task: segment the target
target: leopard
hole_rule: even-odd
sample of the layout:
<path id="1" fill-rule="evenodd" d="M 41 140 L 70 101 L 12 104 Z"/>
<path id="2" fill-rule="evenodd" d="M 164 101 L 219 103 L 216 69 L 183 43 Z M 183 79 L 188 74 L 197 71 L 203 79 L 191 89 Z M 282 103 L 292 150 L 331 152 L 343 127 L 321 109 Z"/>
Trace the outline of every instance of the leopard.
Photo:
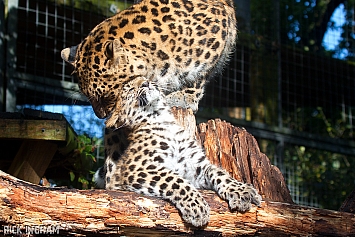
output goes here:
<path id="1" fill-rule="evenodd" d="M 184 138 L 183 132 L 169 112 L 169 108 L 176 106 L 190 109 L 196 113 L 208 82 L 224 68 L 234 50 L 237 37 L 237 31 L 235 11 L 232 0 L 141 0 L 124 10 L 98 24 L 79 45 L 62 49 L 61 56 L 63 60 L 73 65 L 80 90 L 88 99 L 97 117 L 106 119 L 105 142 L 105 165 L 94 175 L 99 187 L 109 189 L 122 189 L 164 198 L 173 203 L 180 211 L 184 220 L 195 226 L 204 226 L 209 220 L 209 206 L 197 190 L 198 188 L 214 189 L 222 198 L 227 199 L 232 210 L 246 211 L 250 209 L 252 203 L 259 205 L 261 197 L 251 185 L 238 182 L 230 177 L 225 171 L 209 163 L 202 149 L 193 138 Z M 144 81 L 137 87 L 150 89 L 151 85 L 159 85 L 159 90 L 142 90 L 133 103 L 129 96 L 121 96 L 127 92 L 127 86 L 138 80 Z M 181 168 L 177 170 L 169 164 L 169 159 L 175 160 L 174 164 L 179 163 Z M 158 93 L 160 100 L 148 98 Z M 146 130 L 138 130 L 138 126 L 147 126 Z M 138 112 L 148 115 L 140 117 Z M 139 152 L 142 156 L 136 156 L 135 151 Z M 180 156 L 175 155 L 172 150 Z M 150 144 L 144 141 L 149 140 Z"/>
<path id="2" fill-rule="evenodd" d="M 203 97 L 206 84 L 214 75 L 221 72 L 234 50 L 237 36 L 237 24 L 233 0 L 142 0 L 98 24 L 80 44 L 62 50 L 61 57 L 67 62 L 74 66 L 74 73 L 77 77 L 80 90 L 89 100 L 97 117 L 102 118 L 110 117 L 120 98 L 120 89 L 124 83 L 137 77 L 144 77 L 155 83 L 159 84 L 167 98 L 167 102 L 171 107 L 175 106 L 185 108 L 189 108 L 196 112 L 200 101 Z"/>
<path id="3" fill-rule="evenodd" d="M 201 144 L 195 139 L 177 121 L 167 103 L 166 95 L 162 91 L 157 84 L 143 77 L 137 77 L 123 85 L 120 95 L 123 102 L 120 108 L 115 109 L 116 126 L 128 128 L 127 138 L 129 142 L 127 148 L 123 151 L 115 149 L 109 150 L 105 165 L 95 175 L 96 182 L 101 186 L 109 190 L 126 190 L 149 196 L 158 197 L 166 200 L 176 206 L 185 222 L 197 227 L 205 226 L 209 221 L 210 207 L 198 189 L 208 189 L 213 190 L 223 199 L 227 201 L 230 209 L 242 212 L 249 211 L 253 203 L 260 207 L 261 197 L 252 185 L 240 182 L 234 179 L 224 170 L 209 161 Z"/>

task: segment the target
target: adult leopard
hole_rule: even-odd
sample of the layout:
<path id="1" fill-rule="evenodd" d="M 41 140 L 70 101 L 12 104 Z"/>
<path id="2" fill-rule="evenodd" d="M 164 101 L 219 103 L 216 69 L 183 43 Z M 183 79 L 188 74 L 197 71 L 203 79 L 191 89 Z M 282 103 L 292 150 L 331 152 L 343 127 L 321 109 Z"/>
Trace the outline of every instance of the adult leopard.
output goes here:
<path id="1" fill-rule="evenodd" d="M 220 72 L 234 49 L 237 34 L 235 12 L 232 0 L 143 0 L 97 25 L 79 45 L 64 49 L 61 57 L 66 61 L 74 65 L 74 71 L 78 76 L 80 89 L 89 99 L 97 116 L 102 119 L 110 116 L 120 99 L 119 94 L 123 83 L 137 77 L 144 77 L 164 88 L 164 92 L 167 96 L 167 103 L 171 106 L 179 106 L 197 111 L 199 102 L 203 95 L 206 81 L 217 72 Z"/>

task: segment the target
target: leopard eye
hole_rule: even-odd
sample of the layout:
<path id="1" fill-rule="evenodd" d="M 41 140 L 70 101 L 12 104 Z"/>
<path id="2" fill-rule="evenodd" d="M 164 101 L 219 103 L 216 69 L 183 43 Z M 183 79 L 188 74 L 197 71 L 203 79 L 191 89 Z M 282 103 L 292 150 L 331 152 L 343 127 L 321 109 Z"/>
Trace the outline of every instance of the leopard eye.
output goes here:
<path id="1" fill-rule="evenodd" d="M 105 55 L 108 59 L 112 59 L 114 57 L 113 52 L 113 41 L 109 41 L 106 45 L 105 51 Z"/>

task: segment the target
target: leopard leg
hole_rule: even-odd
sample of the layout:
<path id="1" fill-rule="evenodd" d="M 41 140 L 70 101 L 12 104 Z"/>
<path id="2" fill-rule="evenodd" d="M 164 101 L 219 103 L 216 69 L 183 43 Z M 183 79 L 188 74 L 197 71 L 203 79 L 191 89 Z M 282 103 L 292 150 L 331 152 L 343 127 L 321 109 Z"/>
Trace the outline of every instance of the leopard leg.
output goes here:
<path id="1" fill-rule="evenodd" d="M 224 170 L 210 163 L 210 162 L 206 157 L 205 153 L 201 146 L 195 140 L 191 140 L 188 147 L 184 146 L 177 150 L 182 151 L 179 155 L 180 167 L 185 167 L 176 171 L 182 176 L 187 179 L 194 187 L 198 188 L 214 190 L 221 198 L 229 202 L 229 205 L 232 210 L 236 210 L 244 212 L 251 208 L 251 202 L 259 206 L 261 201 L 261 197 L 252 185 L 240 182 L 234 179 Z M 174 169 L 173 165 L 170 169 Z M 178 143 L 182 145 L 182 142 Z"/>
<path id="2" fill-rule="evenodd" d="M 209 183 L 209 188 L 215 190 L 221 198 L 228 201 L 231 210 L 236 210 L 242 212 L 250 210 L 252 202 L 253 203 L 258 206 L 260 206 L 262 198 L 258 193 L 256 189 L 250 184 L 243 183 L 238 181 L 234 179 L 224 170 L 214 165 L 209 164 L 204 171 L 205 175 L 205 179 L 204 183 Z"/>
<path id="3" fill-rule="evenodd" d="M 195 226 L 203 226 L 207 224 L 209 220 L 209 215 L 210 209 L 208 204 L 202 196 L 200 192 L 187 181 L 177 174 L 169 169 L 156 163 L 152 160 L 147 160 L 143 156 L 136 154 L 127 154 L 127 159 L 123 156 L 121 161 L 117 163 L 116 170 L 112 176 L 108 176 L 110 183 L 106 184 L 106 189 L 115 189 L 132 191 L 143 195 L 159 197 L 171 202 L 180 212 L 183 220 Z M 142 159 L 142 163 L 137 164 L 136 161 Z M 127 151 L 131 149 L 128 147 Z M 148 162 L 144 162 L 145 159 Z"/>
<path id="4" fill-rule="evenodd" d="M 106 183 L 106 176 L 107 172 L 111 173 L 114 169 L 115 163 L 117 162 L 128 146 L 129 142 L 127 139 L 127 135 L 130 131 L 126 128 L 115 129 L 106 128 L 104 137 L 105 149 L 105 164 L 97 170 L 94 176 L 94 180 L 96 187 L 101 189 L 105 189 Z"/>
<path id="5" fill-rule="evenodd" d="M 199 102 L 202 98 L 204 94 L 204 89 L 205 81 L 204 81 L 197 83 L 193 83 L 193 85 L 189 86 L 187 86 L 181 90 L 172 92 L 167 94 L 166 97 L 167 103 L 170 107 L 174 107 L 190 108 L 192 109 L 194 113 L 196 113 L 198 109 Z"/>

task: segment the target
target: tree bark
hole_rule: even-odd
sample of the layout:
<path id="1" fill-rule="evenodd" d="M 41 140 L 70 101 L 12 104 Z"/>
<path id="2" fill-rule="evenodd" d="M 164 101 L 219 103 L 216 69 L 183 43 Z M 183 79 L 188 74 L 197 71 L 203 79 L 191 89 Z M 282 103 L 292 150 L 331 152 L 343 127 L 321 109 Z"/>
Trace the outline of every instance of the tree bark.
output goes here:
<path id="1" fill-rule="evenodd" d="M 188 235 L 201 236 L 234 236 L 239 235 L 256 236 L 331 236 L 344 236 L 355 235 L 355 214 L 304 207 L 291 204 L 271 202 L 263 202 L 261 207 L 253 207 L 250 212 L 243 213 L 230 213 L 227 204 L 210 191 L 201 191 L 211 207 L 210 223 L 204 228 L 198 229 L 183 222 L 176 208 L 163 200 L 142 196 L 131 192 L 96 190 L 78 190 L 62 188 L 46 188 L 20 180 L 0 171 L 0 222 L 3 227 L 12 226 L 22 226 L 25 233 L 25 226 L 57 226 L 61 235 L 73 235 L 77 234 L 90 235 L 159 236 L 184 236 Z"/>
<path id="2" fill-rule="evenodd" d="M 253 184 L 262 196 L 264 200 L 269 200 L 287 203 L 293 203 L 293 202 L 283 176 L 279 169 L 271 164 L 269 158 L 261 152 L 255 138 L 243 128 L 239 128 L 219 119 L 210 120 L 206 123 L 201 123 L 196 127 L 195 118 L 191 110 L 178 109 L 174 108 L 172 111 L 177 119 L 181 126 L 185 127 L 187 131 L 191 131 L 191 136 L 195 136 L 204 146 L 207 158 L 214 164 L 223 168 L 229 172 L 234 178 L 240 181 Z"/>

